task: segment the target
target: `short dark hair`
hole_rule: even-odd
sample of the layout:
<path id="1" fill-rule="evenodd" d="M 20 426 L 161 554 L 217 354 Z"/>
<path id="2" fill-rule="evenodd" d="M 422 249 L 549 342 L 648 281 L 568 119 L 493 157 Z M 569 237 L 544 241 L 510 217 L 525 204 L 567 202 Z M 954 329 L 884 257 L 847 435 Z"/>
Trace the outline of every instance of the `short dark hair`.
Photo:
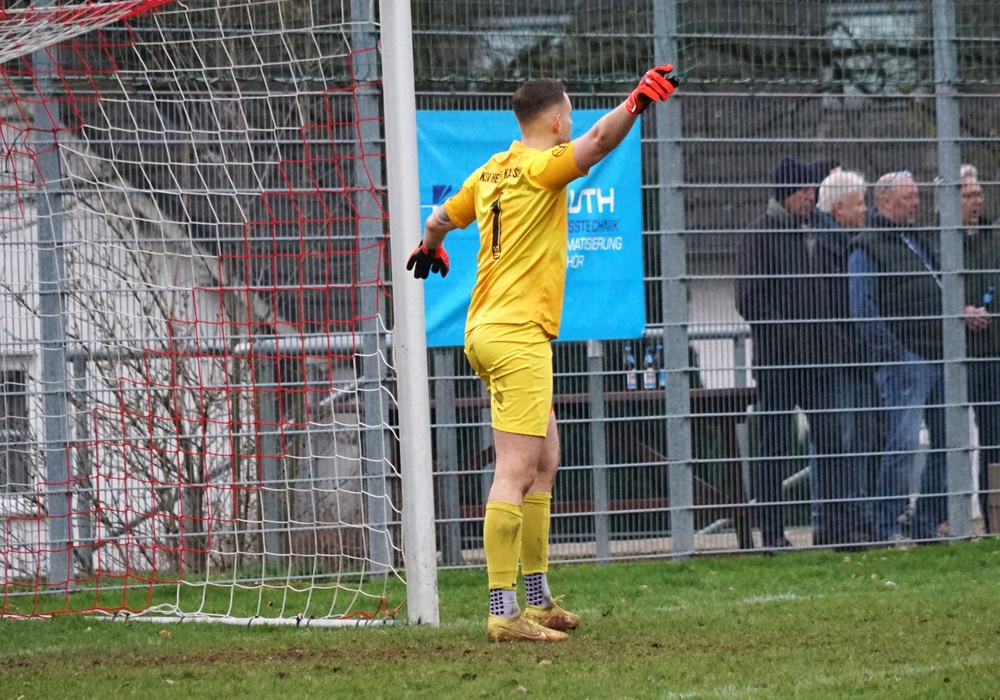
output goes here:
<path id="1" fill-rule="evenodd" d="M 554 79 L 544 78 L 529 81 L 522 84 L 515 92 L 512 99 L 514 113 L 519 123 L 524 124 L 530 123 L 533 119 L 547 109 L 562 102 L 566 93 L 564 86 Z"/>

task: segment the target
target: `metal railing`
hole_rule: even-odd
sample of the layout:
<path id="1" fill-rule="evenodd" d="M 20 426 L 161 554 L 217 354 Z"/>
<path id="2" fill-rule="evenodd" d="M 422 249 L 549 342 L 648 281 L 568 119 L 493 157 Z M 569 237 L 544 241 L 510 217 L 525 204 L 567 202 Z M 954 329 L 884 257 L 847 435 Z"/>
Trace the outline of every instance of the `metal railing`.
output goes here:
<path id="1" fill-rule="evenodd" d="M 414 2 L 418 100 L 425 109 L 508 109 L 507 97 L 523 79 L 550 75 L 563 81 L 576 107 L 611 108 L 648 66 L 669 61 L 679 66 L 683 85 L 670 102 L 643 117 L 643 235 L 647 336 L 631 345 L 663 344 L 655 391 L 628 390 L 621 358 L 624 340 L 555 344 L 555 401 L 564 454 L 554 499 L 553 554 L 567 561 L 767 549 L 782 546 L 861 546 L 887 542 L 889 535 L 960 538 L 1000 525 L 988 512 L 999 504 L 1000 481 L 987 478 L 1000 436 L 1000 394 L 983 378 L 995 358 L 966 350 L 965 306 L 973 267 L 966 244 L 980 227 L 967 225 L 962 217 L 960 163 L 978 165 L 987 222 L 999 211 L 995 123 L 1000 114 L 987 96 L 1000 80 L 1000 18 L 988 2 L 849 3 L 753 0 L 735 5 L 702 0 L 595 3 L 588 11 L 563 17 L 562 7 L 510 0 L 485 6 L 468 0 L 443 13 L 432 3 Z M 772 223 L 760 223 L 770 200 L 785 193 L 776 165 L 787 155 L 809 164 L 822 159 L 866 177 L 866 205 L 879 211 L 870 185 L 885 173 L 912 171 L 920 202 L 911 231 L 933 242 L 933 271 L 940 283 L 940 310 L 932 316 L 943 338 L 935 397 L 902 402 L 880 378 L 905 362 L 826 359 L 832 331 L 853 333 L 859 322 L 848 309 L 847 245 L 871 223 L 844 234 L 844 258 L 834 268 L 782 270 L 788 255 L 813 255 L 818 233 L 804 230 L 791 239 Z M 488 401 L 456 348 L 432 350 L 440 550 L 448 566 L 482 563 L 478 510 L 490 475 Z M 770 318 L 746 318 L 737 309 L 738 288 L 755 279 L 779 308 L 801 297 L 822 299 L 826 311 L 784 311 Z M 772 328 L 796 359 L 776 361 L 752 341 Z M 754 232 L 779 242 L 767 260 L 747 260 L 744 244 Z M 936 529 L 917 532 L 914 516 L 931 503 Z M 853 430 L 872 433 L 850 445 L 830 446 Z M 909 415 L 905 443 L 886 433 Z M 832 399 L 844 386 L 861 393 L 849 403 Z M 899 507 L 897 522 L 877 522 L 874 514 Z M 879 285 L 901 274 L 885 268 L 875 275 Z"/>

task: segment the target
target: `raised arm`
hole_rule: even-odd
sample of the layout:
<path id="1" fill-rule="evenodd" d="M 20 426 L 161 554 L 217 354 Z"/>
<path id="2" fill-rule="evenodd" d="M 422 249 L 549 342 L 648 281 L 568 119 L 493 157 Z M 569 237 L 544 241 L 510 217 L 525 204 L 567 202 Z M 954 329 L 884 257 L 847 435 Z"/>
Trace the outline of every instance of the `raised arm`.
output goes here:
<path id="1" fill-rule="evenodd" d="M 577 166 L 582 172 L 586 172 L 605 157 L 618 146 L 629 132 L 640 114 L 650 103 L 664 101 L 673 93 L 678 79 L 668 76 L 673 70 L 673 65 L 667 64 L 652 69 L 646 73 L 639 85 L 622 104 L 603 116 L 589 131 L 574 141 L 574 154 Z"/>

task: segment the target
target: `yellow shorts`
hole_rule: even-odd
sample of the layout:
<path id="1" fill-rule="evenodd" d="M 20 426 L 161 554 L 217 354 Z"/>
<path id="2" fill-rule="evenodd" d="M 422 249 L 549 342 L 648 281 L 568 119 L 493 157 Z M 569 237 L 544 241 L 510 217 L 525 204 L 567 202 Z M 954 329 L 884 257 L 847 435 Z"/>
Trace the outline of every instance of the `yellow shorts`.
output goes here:
<path id="1" fill-rule="evenodd" d="M 491 418 L 493 428 L 506 432 L 544 437 L 547 431 L 553 391 L 552 351 L 550 339 L 538 324 L 530 322 L 523 324 L 484 324 L 467 331 L 465 338 L 465 353 L 473 369 L 483 380 L 491 397 Z"/>

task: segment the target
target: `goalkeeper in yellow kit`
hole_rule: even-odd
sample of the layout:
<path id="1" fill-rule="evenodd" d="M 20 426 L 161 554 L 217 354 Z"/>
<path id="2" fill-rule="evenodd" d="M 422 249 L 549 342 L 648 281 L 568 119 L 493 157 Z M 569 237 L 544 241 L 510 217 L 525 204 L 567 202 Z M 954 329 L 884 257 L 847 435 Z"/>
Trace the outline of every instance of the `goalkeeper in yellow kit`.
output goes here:
<path id="1" fill-rule="evenodd" d="M 450 263 L 442 244 L 448 231 L 477 222 L 481 236 L 477 278 L 468 312 L 465 340 L 465 355 L 490 392 L 496 462 L 494 479 L 485 511 L 484 540 L 490 591 L 489 637 L 496 640 L 562 641 L 579 623 L 579 617 L 564 610 L 550 594 L 547 582 L 550 501 L 561 450 L 552 405 L 553 379 L 551 341 L 558 336 L 563 302 L 568 246 L 566 185 L 585 174 L 622 142 L 646 105 L 668 99 L 676 85 L 670 64 L 650 70 L 629 97 L 580 137 L 570 142 L 572 104 L 562 85 L 551 79 L 532 80 L 520 86 L 513 96 L 513 108 L 523 137 L 506 151 L 495 155 L 465 181 L 461 189 L 428 217 L 423 239 L 406 264 L 421 279 L 434 271 L 446 276 Z M 525 583 L 528 605 L 522 614 L 515 599 L 519 560 Z"/>

